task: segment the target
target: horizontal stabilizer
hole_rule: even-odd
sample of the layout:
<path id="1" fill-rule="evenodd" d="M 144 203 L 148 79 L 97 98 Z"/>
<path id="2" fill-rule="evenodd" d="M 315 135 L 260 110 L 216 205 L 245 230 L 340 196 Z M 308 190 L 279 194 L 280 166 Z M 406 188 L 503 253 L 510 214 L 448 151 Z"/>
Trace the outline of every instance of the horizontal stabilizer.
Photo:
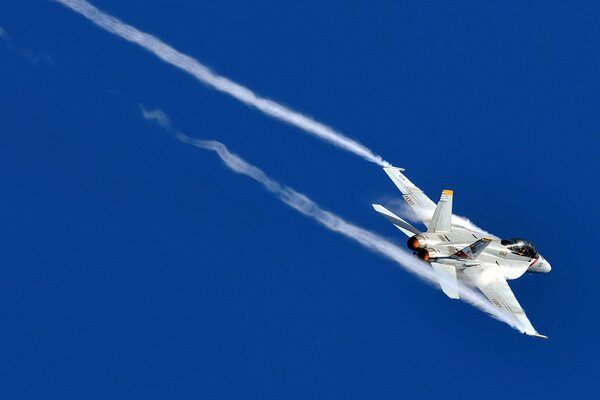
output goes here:
<path id="1" fill-rule="evenodd" d="M 437 277 L 443 292 L 451 299 L 459 299 L 460 297 L 458 291 L 456 268 L 454 266 L 432 262 L 431 261 L 431 265 L 435 274 Z"/>
<path id="2" fill-rule="evenodd" d="M 409 223 L 405 221 L 384 207 L 378 204 L 371 204 L 376 211 L 387 219 L 405 234 L 410 237 L 421 232 Z"/>

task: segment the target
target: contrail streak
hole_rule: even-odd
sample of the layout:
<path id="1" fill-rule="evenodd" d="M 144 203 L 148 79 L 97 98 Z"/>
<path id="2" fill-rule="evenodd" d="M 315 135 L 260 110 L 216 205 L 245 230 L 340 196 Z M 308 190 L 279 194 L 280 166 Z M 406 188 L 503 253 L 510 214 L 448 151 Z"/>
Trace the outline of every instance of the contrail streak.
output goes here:
<path id="1" fill-rule="evenodd" d="M 440 277 L 436 276 L 428 265 L 417 259 L 386 239 L 374 233 L 349 222 L 331 212 L 324 209 L 311 199 L 287 186 L 283 185 L 269 177 L 265 172 L 249 163 L 237 155 L 230 152 L 224 144 L 214 141 L 195 139 L 173 128 L 166 114 L 160 110 L 148 111 L 142 108 L 144 118 L 155 121 L 162 127 L 183 143 L 199 148 L 215 152 L 227 167 L 237 173 L 245 175 L 260 183 L 265 189 L 287 205 L 302 214 L 314 220 L 331 231 L 338 233 L 360 244 L 367 249 L 394 261 L 406 270 L 418 276 L 431 284 L 438 286 Z M 447 282 L 451 285 L 458 285 L 458 289 L 461 299 L 480 309 L 495 318 L 506 323 L 517 330 L 523 331 L 520 323 L 489 303 L 483 295 L 461 282 Z"/>
<path id="2" fill-rule="evenodd" d="M 195 59 L 178 51 L 154 36 L 139 30 L 102 11 L 84 0 L 54 0 L 60 3 L 87 18 L 99 27 L 128 41 L 137 44 L 166 62 L 188 73 L 201 82 L 219 91 L 226 93 L 249 106 L 253 106 L 267 115 L 297 127 L 334 145 L 357 155 L 371 162 L 384 166 L 389 164 L 381 157 L 360 143 L 309 117 L 286 107 L 272 100 L 259 96 L 251 90 L 241 85 L 215 73 Z"/>
<path id="3" fill-rule="evenodd" d="M 14 51 L 15 49 L 15 47 L 9 36 L 5 30 L 1 27 L 0 28 L 0 41 L 1 39 L 9 50 Z"/>

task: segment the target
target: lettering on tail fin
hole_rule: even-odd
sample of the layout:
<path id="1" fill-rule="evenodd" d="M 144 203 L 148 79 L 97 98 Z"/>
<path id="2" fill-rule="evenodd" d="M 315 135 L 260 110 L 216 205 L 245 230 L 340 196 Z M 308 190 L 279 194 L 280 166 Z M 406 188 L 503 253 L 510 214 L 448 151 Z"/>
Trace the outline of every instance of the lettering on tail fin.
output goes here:
<path id="1" fill-rule="evenodd" d="M 487 238 L 483 238 L 478 240 L 470 245 L 460 250 L 451 256 L 452 258 L 466 260 L 472 260 L 478 257 L 478 255 L 482 253 L 487 247 L 491 243 L 492 239 Z"/>

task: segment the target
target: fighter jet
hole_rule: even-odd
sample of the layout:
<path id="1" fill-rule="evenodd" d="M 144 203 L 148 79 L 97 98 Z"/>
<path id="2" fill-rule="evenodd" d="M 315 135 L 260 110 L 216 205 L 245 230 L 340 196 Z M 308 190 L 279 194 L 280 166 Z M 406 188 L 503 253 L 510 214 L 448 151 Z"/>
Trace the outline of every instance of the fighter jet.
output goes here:
<path id="1" fill-rule="evenodd" d="M 508 285 L 507 280 L 518 278 L 527 272 L 534 273 L 547 273 L 551 271 L 551 265 L 538 251 L 531 241 L 520 238 L 501 240 L 463 223 L 452 214 L 453 190 L 443 190 L 437 205 L 407 178 L 403 173 L 405 169 L 389 166 L 383 169 L 401 192 L 404 199 L 412 211 L 416 220 L 420 220 L 428 229 L 423 232 L 379 204 L 373 204 L 374 209 L 388 220 L 408 237 L 407 247 L 419 258 L 429 263 L 439 281 L 442 291 L 451 299 L 460 299 L 457 280 L 475 286 L 488 298 L 491 303 L 519 322 L 521 332 L 530 336 L 547 339 L 547 337 L 538 333 L 534 328 Z"/>

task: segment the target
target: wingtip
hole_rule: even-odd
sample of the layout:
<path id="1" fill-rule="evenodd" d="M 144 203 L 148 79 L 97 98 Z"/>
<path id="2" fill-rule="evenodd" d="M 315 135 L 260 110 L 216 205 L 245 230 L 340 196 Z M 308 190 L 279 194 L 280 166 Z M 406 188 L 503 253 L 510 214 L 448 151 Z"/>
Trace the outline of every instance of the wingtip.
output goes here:
<path id="1" fill-rule="evenodd" d="M 533 333 L 529 333 L 525 332 L 525 335 L 529 336 L 543 339 L 547 340 L 549 336 L 543 335 L 537 332 Z"/>
<path id="2" fill-rule="evenodd" d="M 400 167 L 396 167 L 389 163 L 383 166 L 384 171 L 385 170 L 388 169 L 393 170 L 397 170 L 404 173 L 405 169 Z"/>

